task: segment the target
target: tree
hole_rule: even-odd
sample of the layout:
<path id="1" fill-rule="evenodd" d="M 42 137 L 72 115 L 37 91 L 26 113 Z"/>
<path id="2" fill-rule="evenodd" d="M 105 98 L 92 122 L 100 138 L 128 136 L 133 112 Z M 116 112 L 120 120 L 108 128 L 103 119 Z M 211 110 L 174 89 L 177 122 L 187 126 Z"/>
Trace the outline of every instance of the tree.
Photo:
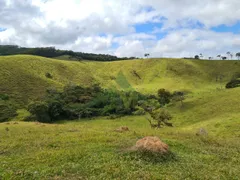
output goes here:
<path id="1" fill-rule="evenodd" d="M 184 93 L 179 91 L 175 91 L 172 96 L 173 101 L 180 102 L 181 102 L 181 106 L 183 107 L 183 101 L 185 100 Z"/>
<path id="2" fill-rule="evenodd" d="M 221 59 L 221 55 L 217 55 L 218 58 Z"/>
<path id="3" fill-rule="evenodd" d="M 146 58 L 150 56 L 150 54 L 149 53 L 145 53 L 144 55 Z"/>
<path id="4" fill-rule="evenodd" d="M 233 55 L 231 52 L 227 52 L 226 54 L 232 59 Z"/>
<path id="5" fill-rule="evenodd" d="M 33 115 L 36 117 L 37 121 L 45 123 L 47 123 L 51 122 L 51 119 L 48 112 L 48 107 L 47 103 L 43 102 L 35 102 L 28 105 L 28 111 Z"/>
<path id="6" fill-rule="evenodd" d="M 238 58 L 239 61 L 240 57 L 240 52 L 239 52 L 237 53 L 236 54 L 237 59 Z"/>
<path id="7" fill-rule="evenodd" d="M 199 54 L 200 58 L 203 58 L 203 54 L 201 53 Z"/>
<path id="8" fill-rule="evenodd" d="M 171 115 L 167 110 L 163 109 L 159 109 L 154 111 L 149 112 L 150 115 L 155 122 L 156 120 L 156 125 L 155 123 L 151 123 L 153 122 L 148 118 L 147 118 L 152 128 L 160 128 L 164 125 L 171 126 L 173 126 L 172 123 L 167 122 L 172 119 L 172 116 Z"/>
<path id="9" fill-rule="evenodd" d="M 226 60 L 228 58 L 224 56 L 220 57 L 223 59 L 221 60 Z"/>
<path id="10" fill-rule="evenodd" d="M 199 55 L 195 55 L 194 59 L 195 58 L 196 59 L 200 59 Z"/>
<path id="11" fill-rule="evenodd" d="M 0 122 L 4 122 L 9 120 L 17 115 L 16 109 L 14 108 L 10 105 L 5 102 L 0 101 Z"/>
<path id="12" fill-rule="evenodd" d="M 164 89 L 159 89 L 158 92 L 159 102 L 161 106 L 163 106 L 169 103 L 171 99 L 171 93 L 168 91 Z"/>
<path id="13" fill-rule="evenodd" d="M 51 121 L 55 121 L 56 119 L 60 119 L 64 111 L 63 110 L 63 106 L 61 102 L 57 101 L 52 101 L 48 103 L 48 112 L 49 116 L 51 119 Z"/>

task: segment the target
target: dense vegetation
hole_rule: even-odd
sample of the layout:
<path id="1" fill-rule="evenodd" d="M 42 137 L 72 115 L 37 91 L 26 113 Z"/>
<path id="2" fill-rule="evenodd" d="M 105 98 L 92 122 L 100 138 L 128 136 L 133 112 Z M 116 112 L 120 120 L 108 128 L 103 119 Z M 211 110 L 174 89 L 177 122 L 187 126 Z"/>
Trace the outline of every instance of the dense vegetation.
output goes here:
<path id="1" fill-rule="evenodd" d="M 0 98 L 0 123 L 3 122 L 7 121 L 11 119 L 17 115 L 16 109 L 12 104 L 7 101 L 1 100 Z"/>
<path id="2" fill-rule="evenodd" d="M 165 119 L 166 112 L 159 109 L 167 104 L 174 98 L 176 93 L 172 94 L 164 89 L 159 90 L 159 91 L 158 96 L 150 95 L 144 95 L 138 92 L 134 91 L 125 92 L 123 91 L 112 90 L 102 89 L 99 85 L 95 85 L 91 87 L 83 87 L 75 85 L 67 85 L 62 92 L 53 89 L 47 90 L 47 95 L 43 101 L 31 102 L 28 106 L 28 111 L 33 115 L 26 119 L 35 119 L 41 122 L 49 123 L 54 122 L 58 120 L 67 119 L 71 120 L 75 119 L 88 118 L 99 116 L 109 116 L 112 118 L 114 118 L 125 115 L 144 115 L 146 112 L 150 114 L 154 120 L 158 121 L 158 128 L 160 128 L 160 123 L 164 122 L 164 124 L 169 125 L 165 122 L 171 119 L 169 114 Z M 166 98 L 166 93 L 168 95 Z"/>
<path id="3" fill-rule="evenodd" d="M 69 60 L 84 60 L 103 61 L 115 61 L 119 60 L 136 59 L 135 57 L 129 57 L 131 58 L 126 57 L 118 58 L 120 57 L 104 54 L 85 53 L 81 52 L 74 52 L 70 50 L 58 50 L 54 48 L 56 47 L 41 47 L 31 48 L 21 47 L 14 45 L 0 45 L 0 55 L 12 55 L 23 54 L 34 55 L 51 58 L 57 58 L 57 57 L 66 55 L 70 56 Z"/>

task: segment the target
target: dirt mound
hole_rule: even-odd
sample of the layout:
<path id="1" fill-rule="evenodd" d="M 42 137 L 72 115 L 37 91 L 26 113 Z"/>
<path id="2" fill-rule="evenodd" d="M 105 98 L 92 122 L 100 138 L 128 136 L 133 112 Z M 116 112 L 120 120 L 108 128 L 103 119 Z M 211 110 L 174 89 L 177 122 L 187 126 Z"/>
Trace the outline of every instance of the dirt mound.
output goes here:
<path id="1" fill-rule="evenodd" d="M 149 136 L 150 137 L 144 137 L 144 138 L 137 141 L 135 147 L 137 150 L 142 151 L 147 151 L 151 152 L 164 154 L 169 152 L 169 150 L 168 145 L 164 143 L 157 137 L 153 137 Z"/>
<path id="2" fill-rule="evenodd" d="M 125 126 L 124 126 L 122 127 L 121 127 L 117 129 L 114 130 L 117 132 L 125 132 L 129 131 L 129 128 Z"/>

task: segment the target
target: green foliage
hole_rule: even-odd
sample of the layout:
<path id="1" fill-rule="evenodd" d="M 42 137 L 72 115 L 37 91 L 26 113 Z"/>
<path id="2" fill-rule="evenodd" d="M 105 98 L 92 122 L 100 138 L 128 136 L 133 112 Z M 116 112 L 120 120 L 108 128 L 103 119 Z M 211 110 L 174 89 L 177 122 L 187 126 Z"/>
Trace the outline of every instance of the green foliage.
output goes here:
<path id="1" fill-rule="evenodd" d="M 185 99 L 184 92 L 179 91 L 175 91 L 172 95 L 172 100 L 177 102 L 181 102 L 182 107 L 183 106 L 183 102 Z"/>
<path id="2" fill-rule="evenodd" d="M 157 123 L 156 126 L 157 124 L 157 128 L 161 128 L 163 125 L 172 126 L 172 124 L 168 122 L 168 121 L 172 119 L 172 116 L 171 115 L 167 110 L 163 109 L 159 109 L 155 110 L 151 112 L 149 112 L 151 116 Z"/>
<path id="3" fill-rule="evenodd" d="M 144 110 L 145 109 L 139 106 L 137 106 L 135 111 L 132 113 L 135 115 L 139 115 L 137 116 L 144 115 L 146 114 L 146 111 Z"/>
<path id="4" fill-rule="evenodd" d="M 4 122 L 9 120 L 14 117 L 17 116 L 17 113 L 15 108 L 11 105 L 5 102 L 2 102 L 0 99 L 0 122 Z"/>
<path id="5" fill-rule="evenodd" d="M 239 60 L 240 58 L 240 52 L 238 52 L 237 54 L 236 52 L 236 56 Z"/>
<path id="6" fill-rule="evenodd" d="M 9 96 L 6 94 L 0 94 L 0 100 L 4 100 L 5 101 L 9 100 Z"/>
<path id="7" fill-rule="evenodd" d="M 52 120 L 56 120 L 62 118 L 64 116 L 63 103 L 62 105 L 61 101 L 57 101 L 56 100 L 48 102 L 48 113 L 51 119 Z"/>
<path id="8" fill-rule="evenodd" d="M 131 58 L 125 57 L 119 58 L 115 56 L 103 54 L 84 53 L 80 52 L 75 52 L 67 50 L 56 50 L 55 47 L 47 47 L 27 48 L 23 47 L 8 45 L 0 45 L 0 55 L 8 55 L 25 54 L 41 56 L 50 58 L 54 58 L 64 56 L 69 56 L 69 60 L 80 60 L 85 59 L 85 60 L 104 61 L 114 61 L 118 60 L 137 59 L 134 57 L 129 57 Z"/>
<path id="9" fill-rule="evenodd" d="M 32 115 L 36 116 L 36 119 L 41 122 L 51 122 L 62 119 L 73 119 L 88 118 L 98 116 L 123 115 L 128 115 L 132 114 L 137 110 L 138 102 L 146 100 L 148 96 L 145 96 L 137 92 L 133 91 L 127 92 L 102 89 L 99 85 L 96 84 L 91 87 L 84 87 L 73 85 L 67 85 L 64 89 L 62 93 L 54 89 L 47 89 L 47 95 L 44 102 L 36 102 L 36 104 L 33 103 L 29 105 L 29 110 Z"/>
<path id="10" fill-rule="evenodd" d="M 195 55 L 194 59 L 195 58 L 196 59 L 200 59 L 199 55 Z"/>
<path id="11" fill-rule="evenodd" d="M 49 114 L 48 108 L 49 108 L 47 103 L 38 101 L 39 102 L 34 102 L 28 105 L 28 110 L 31 114 L 35 116 L 37 121 L 45 123 L 49 123 L 52 122 L 52 121 Z"/>
<path id="12" fill-rule="evenodd" d="M 159 103 L 158 99 L 151 99 L 153 98 L 149 99 L 143 100 L 138 101 L 138 105 L 144 109 L 146 111 L 150 111 L 155 110 L 161 107 L 160 103 Z"/>
<path id="13" fill-rule="evenodd" d="M 231 88 L 235 88 L 240 87 L 240 80 L 239 79 L 236 79 L 232 80 L 226 84 L 226 88 L 228 89 Z"/>
<path id="14" fill-rule="evenodd" d="M 171 96 L 172 96 L 170 92 L 164 89 L 159 89 L 158 92 L 159 102 L 161 105 L 162 106 L 166 105 L 167 104 L 171 101 Z"/>
<path id="15" fill-rule="evenodd" d="M 52 79 L 53 77 L 48 71 L 45 75 L 47 78 Z"/>

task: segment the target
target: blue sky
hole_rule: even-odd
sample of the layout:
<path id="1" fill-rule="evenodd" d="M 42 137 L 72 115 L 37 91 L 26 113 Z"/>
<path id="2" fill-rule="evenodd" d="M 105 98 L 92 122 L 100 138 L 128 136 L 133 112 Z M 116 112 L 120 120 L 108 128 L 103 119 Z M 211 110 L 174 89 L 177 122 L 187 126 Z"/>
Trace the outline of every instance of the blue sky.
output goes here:
<path id="1" fill-rule="evenodd" d="M 0 26 L 0 32 L 6 31 L 8 29 L 5 28 L 1 28 Z"/>
<path id="2" fill-rule="evenodd" d="M 214 27 L 211 28 L 212 31 L 219 32 L 230 32 L 236 34 L 240 34 L 240 21 L 239 21 L 233 25 L 224 25 L 224 24 Z"/>

